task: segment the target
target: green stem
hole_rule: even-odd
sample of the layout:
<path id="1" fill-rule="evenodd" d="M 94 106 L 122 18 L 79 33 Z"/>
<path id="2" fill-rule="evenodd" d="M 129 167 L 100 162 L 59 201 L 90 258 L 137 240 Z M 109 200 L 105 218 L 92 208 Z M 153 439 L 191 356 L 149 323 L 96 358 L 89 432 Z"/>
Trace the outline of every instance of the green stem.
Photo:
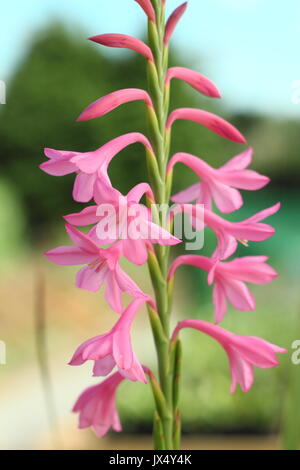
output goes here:
<path id="1" fill-rule="evenodd" d="M 171 301 L 168 288 L 167 278 L 169 266 L 169 247 L 156 245 L 153 252 L 149 252 L 149 259 L 148 264 L 156 300 L 157 312 L 149 308 L 149 314 L 157 355 L 159 374 L 159 382 L 154 389 L 156 408 L 154 427 L 155 447 L 171 450 L 178 447 L 180 439 L 180 416 L 177 406 L 176 391 L 175 396 L 176 403 L 174 407 L 174 386 L 174 377 L 178 378 L 175 365 L 179 362 L 174 359 L 174 349 L 170 342 L 170 312 Z M 154 106 L 154 114 L 148 113 L 148 124 L 153 147 L 155 151 L 157 164 L 154 172 L 153 165 L 148 164 L 149 176 L 150 180 L 155 182 L 153 189 L 156 203 L 160 205 L 169 205 L 169 197 L 170 189 L 168 184 L 166 171 L 169 155 L 169 144 L 165 129 L 169 108 L 169 87 L 165 87 L 165 79 L 168 63 L 168 49 L 164 43 L 165 21 L 165 8 L 162 2 L 154 1 L 157 17 L 157 25 L 149 21 L 148 26 L 148 32 L 149 44 L 152 49 L 156 64 L 148 63 L 148 87 Z M 163 216 L 162 210 L 157 220 L 164 228 L 168 229 L 168 223 Z M 158 397 L 157 386 L 160 388 L 163 406 L 157 406 L 160 402 Z"/>

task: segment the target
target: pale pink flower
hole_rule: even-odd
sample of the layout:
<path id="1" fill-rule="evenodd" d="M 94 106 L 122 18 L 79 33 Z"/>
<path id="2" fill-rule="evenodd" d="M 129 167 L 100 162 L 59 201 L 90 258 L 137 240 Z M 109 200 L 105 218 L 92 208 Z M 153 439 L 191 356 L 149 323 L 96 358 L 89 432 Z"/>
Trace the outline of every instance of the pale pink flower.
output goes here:
<path id="1" fill-rule="evenodd" d="M 156 22 L 156 18 L 155 11 L 151 2 L 151 0 L 135 0 L 141 7 L 144 11 L 148 17 L 150 21 L 151 21 L 154 23 Z"/>
<path id="2" fill-rule="evenodd" d="M 232 380 L 231 389 L 232 394 L 236 388 L 236 384 L 240 384 L 242 391 L 245 392 L 249 391 L 253 383 L 254 377 L 253 367 L 255 366 L 263 369 L 275 367 L 279 364 L 276 354 L 281 353 L 286 353 L 287 350 L 266 341 L 258 337 L 248 336 L 243 336 L 232 333 L 218 326 L 205 321 L 189 319 L 179 322 L 173 334 L 173 340 L 176 338 L 179 331 L 184 328 L 191 328 L 196 329 L 210 336 L 219 342 L 224 349 L 228 356 Z"/>
<path id="3" fill-rule="evenodd" d="M 149 185 L 145 183 L 140 183 L 129 191 L 126 196 L 122 195 L 117 189 L 111 187 L 99 186 L 95 193 L 95 197 L 96 205 L 85 208 L 81 212 L 68 215 L 64 217 L 67 222 L 79 226 L 98 224 L 88 233 L 97 244 L 105 245 L 121 239 L 124 256 L 134 264 L 141 265 L 147 261 L 148 255 L 147 249 L 150 243 L 165 245 L 174 245 L 182 242 L 172 235 L 166 230 L 151 221 L 151 210 L 139 203 L 141 199 L 146 193 L 150 201 L 155 199 Z"/>
<path id="4" fill-rule="evenodd" d="M 175 259 L 170 268 L 169 279 L 173 277 L 178 267 L 184 265 L 192 265 L 211 273 L 208 280 L 209 285 L 214 282 L 213 295 L 213 301 L 215 309 L 214 316 L 217 323 L 221 322 L 227 311 L 227 299 L 237 309 L 243 311 L 250 311 L 256 309 L 256 303 L 254 298 L 245 283 L 246 282 L 257 284 L 265 284 L 271 282 L 277 275 L 276 271 L 265 262 L 269 259 L 264 256 L 253 256 L 237 258 L 228 262 L 219 262 L 213 271 L 214 260 L 203 256 L 193 255 L 184 255 Z"/>
<path id="5" fill-rule="evenodd" d="M 152 110 L 153 106 L 151 99 L 148 93 L 141 89 L 130 88 L 116 91 L 106 95 L 98 99 L 94 102 L 89 105 L 80 115 L 77 119 L 77 121 L 84 121 L 89 120 L 103 116 L 123 104 L 134 101 L 144 101 L 146 106 Z"/>
<path id="6" fill-rule="evenodd" d="M 94 197 L 95 185 L 97 180 L 106 185 L 111 185 L 107 172 L 108 167 L 113 157 L 126 147 L 135 143 L 141 143 L 148 150 L 153 153 L 151 145 L 148 139 L 142 134 L 133 132 L 118 137 L 108 142 L 95 151 L 85 152 L 79 152 L 65 151 L 46 148 L 44 151 L 49 160 L 41 164 L 40 168 L 48 174 L 56 176 L 61 176 L 72 173 L 77 173 L 73 190 L 73 198 L 79 202 L 88 202 Z"/>
<path id="7" fill-rule="evenodd" d="M 118 243 L 106 249 L 102 249 L 89 237 L 70 225 L 66 225 L 66 230 L 74 245 L 70 246 L 62 246 L 49 251 L 45 253 L 46 257 L 55 264 L 66 266 L 87 264 L 77 273 L 76 284 L 78 288 L 85 289 L 92 292 L 97 292 L 104 282 L 106 286 L 105 293 L 105 297 L 110 306 L 120 314 L 123 310 L 121 299 L 121 293 L 126 292 L 130 295 L 135 298 L 145 297 L 145 295 L 135 283 L 123 270 L 118 263 L 123 254 L 122 245 Z"/>
<path id="8" fill-rule="evenodd" d="M 212 113 L 200 109 L 192 108 L 179 108 L 171 112 L 169 116 L 167 121 L 166 126 L 167 131 L 169 131 L 174 122 L 179 119 L 190 120 L 198 123 L 209 129 L 222 137 L 236 142 L 245 144 L 247 143 L 243 135 L 232 125 L 222 118 Z"/>
<path id="9" fill-rule="evenodd" d="M 191 168 L 197 174 L 201 181 L 172 196 L 172 201 L 178 203 L 185 203 L 195 201 L 199 204 L 204 204 L 206 209 L 212 210 L 212 201 L 214 200 L 218 208 L 221 212 L 228 213 L 239 209 L 243 204 L 243 200 L 240 193 L 237 189 L 255 190 L 260 189 L 270 182 L 269 178 L 246 168 L 251 163 L 253 150 L 250 148 L 233 158 L 227 163 L 218 169 L 213 168 L 200 158 L 187 153 L 176 153 L 170 160 L 168 167 L 169 172 L 173 170 L 175 164 L 180 162 Z"/>
<path id="10" fill-rule="evenodd" d="M 108 431 L 111 428 L 118 432 L 122 431 L 122 429 L 116 405 L 116 392 L 118 387 L 125 378 L 118 372 L 116 372 L 99 384 L 89 387 L 80 395 L 75 404 L 72 411 L 75 412 L 79 412 L 79 428 L 82 429 L 91 427 L 99 437 L 103 437 Z"/>
<path id="11" fill-rule="evenodd" d="M 280 207 L 280 203 L 278 203 L 240 222 L 231 222 L 224 219 L 218 215 L 206 209 L 202 210 L 202 206 L 186 204 L 182 204 L 173 209 L 171 216 L 172 217 L 181 212 L 191 215 L 192 223 L 198 229 L 204 227 L 204 224 L 208 226 L 214 231 L 217 238 L 218 244 L 216 249 L 212 256 L 215 262 L 219 260 L 226 259 L 236 251 L 238 240 L 244 244 L 250 241 L 263 241 L 269 238 L 275 233 L 275 229 L 271 226 L 260 222 L 262 220 L 277 212 Z M 203 211 L 204 213 L 204 221 L 203 218 Z"/>
<path id="12" fill-rule="evenodd" d="M 178 23 L 185 12 L 187 7 L 188 2 L 185 2 L 174 10 L 172 14 L 170 16 L 166 24 L 165 31 L 164 42 L 167 46 L 173 33 Z"/>
<path id="13" fill-rule="evenodd" d="M 181 67 L 173 67 L 168 69 L 166 76 L 165 83 L 166 86 L 169 86 L 171 80 L 175 78 L 183 81 L 187 83 L 195 89 L 204 95 L 214 98 L 221 98 L 220 92 L 213 82 L 203 75 L 193 70 L 187 68 Z"/>
<path id="14" fill-rule="evenodd" d="M 108 333 L 97 336 L 86 341 L 78 347 L 69 363 L 71 365 L 81 365 L 89 360 L 94 361 L 93 376 L 105 376 L 109 374 L 116 365 L 120 373 L 125 377 L 133 381 L 140 381 L 143 383 L 147 383 L 143 369 L 132 349 L 130 333 L 130 329 L 133 321 L 139 310 L 146 300 L 146 298 L 134 299 L 122 314 L 117 322 L 114 326 Z"/>
<path id="15" fill-rule="evenodd" d="M 128 35 L 111 33 L 112 34 L 104 34 L 95 36 L 88 38 L 90 40 L 99 44 L 110 47 L 119 48 L 124 48 L 132 50 L 144 56 L 148 61 L 154 62 L 153 54 L 150 48 L 142 41 L 138 39 Z"/>

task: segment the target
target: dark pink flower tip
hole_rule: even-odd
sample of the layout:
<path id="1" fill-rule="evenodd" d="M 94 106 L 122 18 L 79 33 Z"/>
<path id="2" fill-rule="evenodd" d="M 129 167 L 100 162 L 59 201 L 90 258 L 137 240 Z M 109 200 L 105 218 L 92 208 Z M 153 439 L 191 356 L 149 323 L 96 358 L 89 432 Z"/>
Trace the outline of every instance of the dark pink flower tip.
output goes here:
<path id="1" fill-rule="evenodd" d="M 185 12 L 187 7 L 188 2 L 185 2 L 174 10 L 172 14 L 170 16 L 166 24 L 164 40 L 166 46 L 169 42 L 171 37 L 178 23 Z"/>
<path id="2" fill-rule="evenodd" d="M 154 22 L 154 23 L 156 22 L 156 18 L 155 11 L 151 2 L 151 0 L 135 0 L 141 7 L 144 11 L 148 17 L 150 21 Z"/>
<path id="3" fill-rule="evenodd" d="M 195 89 L 201 93 L 209 97 L 216 98 L 220 98 L 221 96 L 220 92 L 216 86 L 208 78 L 201 74 L 197 72 L 187 68 L 181 67 L 172 67 L 167 71 L 165 83 L 167 85 L 170 83 L 171 79 L 175 78 L 183 81 L 187 83 Z"/>
<path id="4" fill-rule="evenodd" d="M 194 108 L 180 108 L 175 110 L 169 115 L 166 126 L 168 131 L 177 119 L 190 120 L 198 123 L 206 127 L 215 133 L 226 139 L 231 140 L 235 142 L 245 144 L 247 143 L 245 137 L 232 125 L 228 122 L 222 118 L 212 113 L 202 110 Z"/>
<path id="5" fill-rule="evenodd" d="M 154 62 L 153 54 L 150 48 L 142 41 L 138 39 L 128 35 L 110 33 L 112 34 L 104 34 L 95 36 L 88 38 L 90 40 L 99 44 L 110 47 L 119 48 L 126 48 L 137 52 L 144 56 L 148 61 Z"/>
<path id="6" fill-rule="evenodd" d="M 131 88 L 133 89 L 125 89 L 116 91 L 102 97 L 97 100 L 89 105 L 80 115 L 77 119 L 77 121 L 84 121 L 92 119 L 103 116 L 107 114 L 111 111 L 123 104 L 134 101 L 140 100 L 144 101 L 147 106 L 152 108 L 153 106 L 151 99 L 149 95 L 146 91 L 139 89 Z"/>

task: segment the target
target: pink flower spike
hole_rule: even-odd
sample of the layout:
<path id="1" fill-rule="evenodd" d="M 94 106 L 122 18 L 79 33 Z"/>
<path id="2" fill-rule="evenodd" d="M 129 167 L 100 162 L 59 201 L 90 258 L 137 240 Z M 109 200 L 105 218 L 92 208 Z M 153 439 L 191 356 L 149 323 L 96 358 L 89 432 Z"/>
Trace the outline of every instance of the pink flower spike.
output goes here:
<path id="1" fill-rule="evenodd" d="M 154 23 L 156 22 L 156 18 L 155 11 L 151 2 L 151 0 L 135 0 L 141 7 L 144 11 L 148 17 L 150 21 L 151 21 Z"/>
<path id="2" fill-rule="evenodd" d="M 149 95 L 146 91 L 139 89 L 125 89 L 116 91 L 98 99 L 94 102 L 89 105 L 80 115 L 77 119 L 77 121 L 85 121 L 104 116 L 116 108 L 123 104 L 134 101 L 144 101 L 147 107 L 153 108 L 153 104 Z"/>
<path id="3" fill-rule="evenodd" d="M 95 36 L 88 38 L 90 40 L 99 44 L 110 47 L 117 48 L 124 48 L 132 50 L 144 56 L 148 61 L 154 62 L 153 54 L 150 48 L 142 41 L 138 39 L 128 35 L 110 33 L 112 34 L 104 34 Z"/>
<path id="4" fill-rule="evenodd" d="M 215 269 L 212 271 L 214 264 L 214 259 L 196 255 L 183 255 L 174 260 L 170 268 L 169 278 L 173 277 L 178 267 L 185 265 L 192 265 L 211 273 L 208 279 L 209 285 L 214 281 L 213 300 L 215 308 L 215 319 L 216 323 L 220 323 L 224 317 L 227 311 L 227 299 L 237 310 L 244 311 L 250 311 L 255 309 L 256 305 L 255 300 L 245 283 L 250 282 L 256 284 L 265 284 L 270 282 L 277 277 L 276 271 L 270 266 L 266 262 L 268 258 L 263 256 L 251 256 L 238 258 L 228 262 L 220 262 L 215 265 Z"/>
<path id="5" fill-rule="evenodd" d="M 125 378 L 118 372 L 116 372 L 101 383 L 88 388 L 80 395 L 73 408 L 72 412 L 79 412 L 79 428 L 82 429 L 92 427 L 93 431 L 100 437 L 103 437 L 108 431 L 111 428 L 118 432 L 122 431 L 119 417 L 116 406 L 116 392 L 118 387 Z"/>
<path id="6" fill-rule="evenodd" d="M 185 2 L 174 10 L 172 14 L 170 16 L 166 24 L 165 30 L 164 43 L 166 45 L 168 44 L 173 33 L 178 23 L 185 12 L 187 7 L 188 2 Z"/>
<path id="7" fill-rule="evenodd" d="M 78 347 L 69 363 L 71 365 L 81 365 L 89 360 L 94 361 L 93 376 L 105 376 L 109 374 L 116 364 L 121 375 L 133 381 L 140 381 L 143 383 L 147 383 L 143 370 L 132 349 L 130 334 L 130 329 L 133 321 L 142 306 L 146 301 L 147 297 L 133 300 L 127 308 L 122 314 L 120 318 L 113 328 L 107 333 L 90 339 L 86 341 Z"/>
<path id="8" fill-rule="evenodd" d="M 250 148 L 238 156 L 233 158 L 224 166 L 218 169 L 214 169 L 201 159 L 190 154 L 184 153 L 177 153 L 170 159 L 168 167 L 168 172 L 172 171 L 175 165 L 180 162 L 192 169 L 198 176 L 201 180 L 201 182 L 186 189 L 177 194 L 172 196 L 172 201 L 178 203 L 187 203 L 195 200 L 199 204 L 204 204 L 206 209 L 212 210 L 212 201 L 214 200 L 218 208 L 221 212 L 228 213 L 237 210 L 242 206 L 243 202 L 242 196 L 236 188 L 255 190 L 262 188 L 269 183 L 270 179 L 253 171 L 244 168 L 251 163 L 253 150 Z"/>
<path id="9" fill-rule="evenodd" d="M 105 297 L 110 306 L 118 313 L 122 313 L 123 309 L 121 299 L 121 293 L 126 292 L 134 298 L 145 298 L 145 295 L 129 276 L 123 271 L 119 264 L 119 260 L 123 254 L 122 244 L 120 242 L 106 249 L 101 249 L 90 236 L 86 235 L 70 225 L 66 225 L 66 229 L 68 234 L 75 246 L 64 246 L 56 248 L 45 253 L 45 256 L 54 263 L 60 265 L 78 265 L 83 264 L 87 265 L 77 273 L 76 282 L 76 287 L 96 293 L 104 282 L 106 284 Z"/>
<path id="10" fill-rule="evenodd" d="M 167 86 L 169 85 L 171 80 L 175 78 L 183 81 L 187 83 L 195 89 L 204 95 L 214 98 L 220 98 L 221 96 L 220 92 L 216 86 L 208 78 L 201 74 L 197 72 L 187 68 L 181 67 L 173 67 L 169 68 L 166 75 L 165 84 Z"/>
<path id="11" fill-rule="evenodd" d="M 180 108 L 173 111 L 169 116 L 166 125 L 168 131 L 177 119 L 190 120 L 198 123 L 209 129 L 222 137 L 235 142 L 240 143 L 246 144 L 247 143 L 243 135 L 232 125 L 222 118 L 212 113 L 202 110 L 194 108 Z"/>
<path id="12" fill-rule="evenodd" d="M 236 388 L 236 384 L 239 383 L 243 392 L 249 391 L 253 383 L 254 378 L 253 369 L 254 366 L 264 369 L 275 367 L 279 364 L 276 354 L 281 353 L 287 353 L 288 351 L 264 340 L 258 337 L 248 336 L 241 336 L 230 332 L 218 326 L 205 321 L 189 319 L 179 322 L 173 334 L 173 340 L 176 338 L 179 331 L 184 328 L 191 328 L 196 329 L 210 336 L 219 342 L 224 349 L 228 356 L 232 381 L 230 392 L 234 393 Z"/>

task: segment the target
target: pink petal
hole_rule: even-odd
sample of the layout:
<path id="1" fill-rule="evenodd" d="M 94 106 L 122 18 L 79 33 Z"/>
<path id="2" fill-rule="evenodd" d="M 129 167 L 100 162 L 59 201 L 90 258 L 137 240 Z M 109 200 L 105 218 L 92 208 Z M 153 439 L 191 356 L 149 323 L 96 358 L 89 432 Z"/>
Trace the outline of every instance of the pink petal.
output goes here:
<path id="1" fill-rule="evenodd" d="M 122 34 L 117 34 L 111 33 L 113 34 L 104 34 L 91 37 L 88 39 L 99 44 L 111 47 L 118 48 L 125 48 L 130 49 L 137 52 L 145 57 L 148 61 L 154 62 L 153 54 L 150 48 L 142 41 L 134 37 Z"/>
<path id="2" fill-rule="evenodd" d="M 127 195 L 127 199 L 128 203 L 139 203 L 141 199 L 144 195 L 147 195 L 150 199 L 154 201 L 154 196 L 151 188 L 149 184 L 145 183 L 140 183 L 130 190 Z"/>
<path id="3" fill-rule="evenodd" d="M 76 171 L 76 166 L 72 163 L 68 161 L 64 160 L 59 161 L 54 159 L 45 162 L 39 165 L 39 168 L 49 175 L 58 176 L 63 176 L 72 173 Z"/>
<path id="4" fill-rule="evenodd" d="M 115 366 L 116 363 L 112 355 L 107 356 L 95 361 L 93 369 L 93 376 L 99 377 L 100 376 L 107 376 L 112 370 Z"/>
<path id="5" fill-rule="evenodd" d="M 141 100 L 145 102 L 146 106 L 152 108 L 153 106 L 151 99 L 149 95 L 146 91 L 140 89 L 130 88 L 116 91 L 109 94 L 105 96 L 100 98 L 94 102 L 89 105 L 80 115 L 77 119 L 77 121 L 84 121 L 100 117 L 105 115 L 121 105 L 129 102 Z"/>
<path id="6" fill-rule="evenodd" d="M 230 279 L 223 283 L 224 288 L 226 295 L 233 306 L 237 309 L 241 311 L 250 311 L 255 309 L 256 305 L 255 299 L 251 293 L 248 288 L 243 282 L 238 280 Z"/>
<path id="7" fill-rule="evenodd" d="M 215 307 L 214 318 L 216 322 L 216 323 L 220 323 L 224 317 L 227 311 L 227 305 L 225 292 L 223 286 L 218 282 L 216 282 L 213 288 L 213 303 Z"/>
<path id="8" fill-rule="evenodd" d="M 222 263 L 222 271 L 224 271 L 224 275 L 228 275 L 232 276 L 236 279 L 257 284 L 264 284 L 272 281 L 278 275 L 276 271 L 270 266 L 266 263 L 267 257 L 261 256 L 251 256 L 247 257 L 238 258 L 232 261 L 226 263 Z"/>
<path id="9" fill-rule="evenodd" d="M 96 180 L 96 176 L 95 174 L 89 175 L 81 172 L 76 176 L 73 189 L 73 197 L 75 201 L 80 202 L 89 202 L 93 197 L 94 189 L 94 185 Z"/>
<path id="10" fill-rule="evenodd" d="M 89 206 L 84 209 L 80 212 L 79 213 L 75 213 L 64 216 L 64 218 L 69 224 L 79 226 L 84 226 L 93 224 L 97 223 L 99 219 L 96 214 L 98 206 Z"/>
<path id="11" fill-rule="evenodd" d="M 234 211 L 240 208 L 243 204 L 243 200 L 239 191 L 224 184 L 217 182 L 212 182 L 209 186 L 212 196 L 219 210 L 224 213 L 229 213 Z"/>
<path id="12" fill-rule="evenodd" d="M 135 0 L 141 7 L 144 11 L 150 20 L 154 23 L 156 22 L 156 18 L 155 11 L 151 2 L 151 0 Z"/>
<path id="13" fill-rule="evenodd" d="M 222 137 L 236 142 L 245 144 L 246 141 L 242 134 L 232 125 L 222 118 L 212 113 L 202 110 L 194 108 L 180 108 L 173 111 L 169 116 L 167 121 L 166 128 L 169 130 L 175 121 L 179 119 L 190 120 L 198 123 L 206 127 L 215 133 Z"/>
<path id="14" fill-rule="evenodd" d="M 258 222 L 276 213 L 277 213 L 280 208 L 281 204 L 279 202 L 274 205 L 270 207 L 259 212 L 246 220 L 248 222 Z"/>
<path id="15" fill-rule="evenodd" d="M 185 2 L 174 10 L 172 14 L 170 16 L 166 24 L 165 31 L 164 42 L 166 45 L 168 44 L 176 26 L 185 12 L 187 7 L 187 2 Z"/>
<path id="16" fill-rule="evenodd" d="M 81 232 L 77 229 L 71 225 L 67 224 L 65 227 L 68 235 L 75 245 L 76 245 L 83 250 L 87 252 L 87 254 L 91 254 L 99 256 L 99 250 L 96 244 L 85 234 Z"/>
<path id="17" fill-rule="evenodd" d="M 197 183 L 187 188 L 172 196 L 171 199 L 173 202 L 182 204 L 187 203 L 198 200 L 200 193 L 200 183 Z"/>
<path id="18" fill-rule="evenodd" d="M 70 151 L 58 150 L 50 148 L 44 148 L 44 153 L 47 158 L 54 160 L 60 161 L 64 160 L 65 161 L 70 161 L 71 158 L 77 155 L 79 155 L 82 153 L 78 152 Z"/>
<path id="19" fill-rule="evenodd" d="M 235 186 L 236 188 L 248 190 L 257 190 L 262 188 L 270 182 L 270 178 L 262 175 L 252 170 L 237 170 L 235 171 L 223 171 L 221 175 L 222 181 L 226 184 L 231 186 Z"/>
<path id="20" fill-rule="evenodd" d="M 88 253 L 83 251 L 79 248 L 75 246 L 62 246 L 57 248 L 56 248 L 45 253 L 45 256 L 52 262 L 58 265 L 67 266 L 86 264 L 93 262 L 97 259 L 97 255 Z"/>
<path id="21" fill-rule="evenodd" d="M 153 222 L 144 220 L 140 222 L 141 235 L 144 240 L 148 240 L 152 242 L 152 243 L 156 243 L 162 245 L 175 245 L 182 242 L 181 240 L 171 235 L 168 231 L 154 223 Z"/>
<path id="22" fill-rule="evenodd" d="M 217 98 L 221 97 L 220 93 L 216 86 L 205 76 L 197 72 L 187 68 L 181 67 L 172 67 L 167 71 L 165 84 L 169 85 L 170 81 L 175 78 L 184 81 L 201 93 L 207 96 Z"/>
<path id="23" fill-rule="evenodd" d="M 121 299 L 121 295 L 122 291 L 116 278 L 115 274 L 110 271 L 110 272 L 107 273 L 106 281 L 105 294 L 105 298 L 108 303 L 114 311 L 120 314 L 123 312 L 123 308 Z"/>
<path id="24" fill-rule="evenodd" d="M 76 279 L 76 287 L 93 292 L 97 292 L 100 288 L 104 280 L 105 274 L 105 269 L 98 271 L 87 266 L 80 270 L 77 274 Z"/>
<path id="25" fill-rule="evenodd" d="M 222 166 L 219 168 L 222 170 L 240 170 L 244 169 L 250 165 L 252 161 L 253 152 L 253 148 L 248 148 L 248 149 L 236 156 L 231 159 Z"/>
<path id="26" fill-rule="evenodd" d="M 137 265 L 143 265 L 147 262 L 148 256 L 147 246 L 144 240 L 136 240 L 124 239 L 123 241 L 123 245 L 124 255 L 129 261 Z"/>

